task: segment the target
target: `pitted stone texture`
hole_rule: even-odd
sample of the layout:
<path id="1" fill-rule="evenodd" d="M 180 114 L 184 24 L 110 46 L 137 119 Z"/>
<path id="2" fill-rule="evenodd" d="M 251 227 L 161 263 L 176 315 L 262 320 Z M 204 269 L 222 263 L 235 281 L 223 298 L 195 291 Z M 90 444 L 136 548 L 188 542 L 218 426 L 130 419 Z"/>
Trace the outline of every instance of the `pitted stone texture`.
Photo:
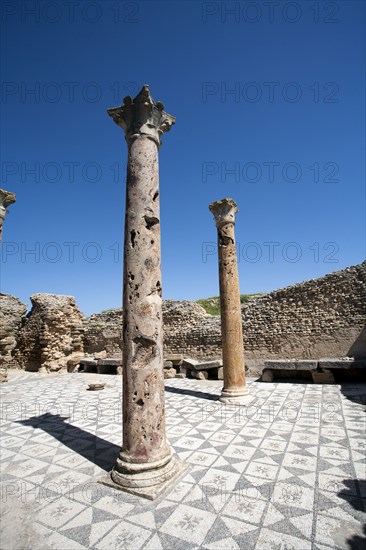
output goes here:
<path id="1" fill-rule="evenodd" d="M 31 296 L 32 309 L 25 323 L 20 332 L 16 355 L 22 368 L 31 371 L 39 371 L 48 372 L 66 370 L 68 361 L 76 357 L 83 357 L 83 317 L 76 304 L 74 297 L 70 296 L 47 294 L 35 294 Z"/>
<path id="2" fill-rule="evenodd" d="M 27 308 L 26 304 L 22 303 L 18 298 L 8 294 L 0 294 L 0 365 L 8 368 L 17 367 L 19 366 L 14 357 L 14 351 L 17 344 L 18 337 L 21 326 L 24 321 Z"/>
<path id="3" fill-rule="evenodd" d="M 239 283 L 234 229 L 235 221 L 235 215 L 238 210 L 236 203 L 231 199 L 224 199 L 211 204 L 209 208 L 214 215 L 218 234 L 218 248 L 219 270 L 222 348 L 224 383 L 222 395 L 220 399 L 227 404 L 232 404 L 235 400 L 239 401 L 246 392 L 243 337 Z"/>
<path id="4" fill-rule="evenodd" d="M 166 439 L 163 355 L 163 333 L 161 271 L 159 177 L 158 150 L 161 135 L 169 129 L 176 119 L 163 111 L 163 104 L 153 101 L 148 86 L 144 86 L 134 99 L 127 97 L 121 107 L 111 109 L 107 112 L 125 132 L 128 145 L 128 156 L 124 242 L 123 309 L 123 446 L 111 475 L 112 480 L 126 490 L 133 488 L 159 487 L 176 475 L 177 465 Z"/>
<path id="5" fill-rule="evenodd" d="M 119 107 L 108 109 L 108 113 L 119 126 L 125 131 L 126 139 L 128 143 L 137 138 L 146 137 L 155 142 L 156 146 L 160 146 L 162 134 L 170 130 L 171 126 L 175 123 L 176 118 L 163 111 L 164 107 L 161 102 L 155 102 L 151 97 L 148 85 L 144 85 L 138 95 L 133 99 L 129 96 L 125 97 L 124 104 Z"/>

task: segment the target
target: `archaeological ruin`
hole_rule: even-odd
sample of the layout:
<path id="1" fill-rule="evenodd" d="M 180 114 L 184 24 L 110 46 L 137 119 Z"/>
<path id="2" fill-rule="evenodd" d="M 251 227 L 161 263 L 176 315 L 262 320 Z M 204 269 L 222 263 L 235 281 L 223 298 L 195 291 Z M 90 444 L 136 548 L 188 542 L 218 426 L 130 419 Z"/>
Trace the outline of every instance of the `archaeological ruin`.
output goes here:
<path id="1" fill-rule="evenodd" d="M 124 251 L 122 352 L 123 356 L 123 446 L 111 475 L 111 479 L 119 487 L 129 492 L 152 499 L 156 498 L 174 479 L 182 469 L 181 463 L 174 457 L 166 438 L 164 381 L 163 372 L 163 335 L 161 269 L 160 218 L 159 175 L 158 154 L 162 134 L 169 131 L 176 119 L 164 111 L 163 104 L 152 99 L 149 88 L 146 84 L 135 98 L 126 97 L 122 106 L 108 110 L 108 114 L 124 130 L 128 149 Z"/>
<path id="2" fill-rule="evenodd" d="M 221 324 L 221 341 L 223 365 L 224 384 L 219 401 L 229 405 L 246 404 L 248 400 L 245 378 L 245 371 L 243 341 L 243 329 L 241 315 L 239 282 L 237 262 L 235 234 L 234 233 L 235 219 L 238 208 L 234 200 L 227 198 L 210 204 L 209 208 L 214 216 L 217 229 L 218 244 L 219 277 Z"/>
<path id="3" fill-rule="evenodd" d="M 2 235 L 3 225 L 5 217 L 8 212 L 7 207 L 16 202 L 16 197 L 14 193 L 7 191 L 3 189 L 0 189 L 0 241 L 2 237 Z"/>
<path id="4" fill-rule="evenodd" d="M 272 359 L 286 359 L 291 360 L 352 357 L 360 359 L 366 357 L 366 262 L 363 263 L 256 297 L 241 305 L 246 370 L 252 376 L 259 376 L 265 367 L 265 361 Z M 36 294 L 31 297 L 32 308 L 27 314 L 27 306 L 17 298 L 8 294 L 0 294 L 0 366 L 8 368 L 19 368 L 29 371 L 54 372 L 77 371 L 80 358 L 96 361 L 93 373 L 97 371 L 97 361 L 109 357 L 122 361 L 122 308 L 117 308 L 85 317 L 80 311 L 73 297 L 44 294 Z M 176 354 L 202 361 L 221 359 L 221 329 L 219 316 L 208 314 L 201 305 L 193 301 L 163 300 L 162 307 L 164 334 L 164 359 Z"/>

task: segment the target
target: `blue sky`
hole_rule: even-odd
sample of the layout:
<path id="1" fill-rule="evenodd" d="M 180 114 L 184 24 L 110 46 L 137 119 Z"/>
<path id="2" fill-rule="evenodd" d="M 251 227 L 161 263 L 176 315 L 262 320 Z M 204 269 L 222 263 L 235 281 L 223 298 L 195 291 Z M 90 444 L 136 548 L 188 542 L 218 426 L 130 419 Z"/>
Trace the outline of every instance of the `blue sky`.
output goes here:
<path id="1" fill-rule="evenodd" d="M 365 2 L 357 2 L 235 2 L 108 2 L 77 2 L 73 8 L 65 2 L 2 2 L 2 187 L 16 193 L 18 202 L 11 206 L 4 227 L 1 269 L 1 290 L 27 301 L 31 293 L 44 292 L 74 295 L 81 310 L 86 314 L 121 305 L 126 148 L 122 130 L 107 116 L 106 109 L 121 104 L 125 95 L 135 95 L 144 83 L 149 83 L 153 99 L 162 101 L 167 112 L 177 117 L 176 125 L 164 136 L 160 159 L 163 296 L 167 299 L 195 299 L 218 294 L 216 231 L 208 204 L 224 197 L 234 197 L 239 207 L 236 226 L 241 293 L 269 291 L 362 262 L 365 256 L 365 121 L 364 102 Z"/>

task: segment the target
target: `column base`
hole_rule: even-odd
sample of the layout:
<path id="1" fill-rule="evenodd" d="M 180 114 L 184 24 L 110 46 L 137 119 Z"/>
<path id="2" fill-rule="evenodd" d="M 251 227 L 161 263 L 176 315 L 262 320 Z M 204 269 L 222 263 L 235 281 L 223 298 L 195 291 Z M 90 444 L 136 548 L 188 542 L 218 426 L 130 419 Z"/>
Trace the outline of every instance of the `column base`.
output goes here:
<path id="1" fill-rule="evenodd" d="M 173 456 L 167 461 L 165 460 L 154 463 L 135 464 L 124 462 L 118 457 L 116 465 L 112 471 L 101 478 L 98 482 L 116 489 L 151 500 L 153 500 L 172 489 L 174 485 L 178 480 L 186 471 L 190 465 Z"/>
<path id="2" fill-rule="evenodd" d="M 227 405 L 239 406 L 245 406 L 249 404 L 253 397 L 249 395 L 247 387 L 243 390 L 227 390 L 223 389 L 219 398 L 219 401 Z"/>

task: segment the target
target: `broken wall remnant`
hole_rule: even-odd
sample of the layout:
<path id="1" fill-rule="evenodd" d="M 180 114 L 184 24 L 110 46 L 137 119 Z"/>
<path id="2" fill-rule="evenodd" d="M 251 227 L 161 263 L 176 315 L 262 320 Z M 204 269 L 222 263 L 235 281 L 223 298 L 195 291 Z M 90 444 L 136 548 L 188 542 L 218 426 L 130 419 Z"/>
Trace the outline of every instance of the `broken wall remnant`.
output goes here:
<path id="1" fill-rule="evenodd" d="M 5 294 L 0 294 L 0 367 L 13 368 L 19 366 L 14 357 L 15 349 L 19 339 L 19 333 L 26 314 L 27 308 L 26 304 L 22 303 L 19 299 L 11 295 Z"/>
<path id="2" fill-rule="evenodd" d="M 32 308 L 19 332 L 18 342 L 15 354 L 15 358 L 20 366 L 26 370 L 49 372 L 66 369 L 67 363 L 71 358 L 84 356 L 84 329 L 83 325 L 84 317 L 79 310 L 73 296 L 69 296 L 40 293 L 31 296 Z"/>

